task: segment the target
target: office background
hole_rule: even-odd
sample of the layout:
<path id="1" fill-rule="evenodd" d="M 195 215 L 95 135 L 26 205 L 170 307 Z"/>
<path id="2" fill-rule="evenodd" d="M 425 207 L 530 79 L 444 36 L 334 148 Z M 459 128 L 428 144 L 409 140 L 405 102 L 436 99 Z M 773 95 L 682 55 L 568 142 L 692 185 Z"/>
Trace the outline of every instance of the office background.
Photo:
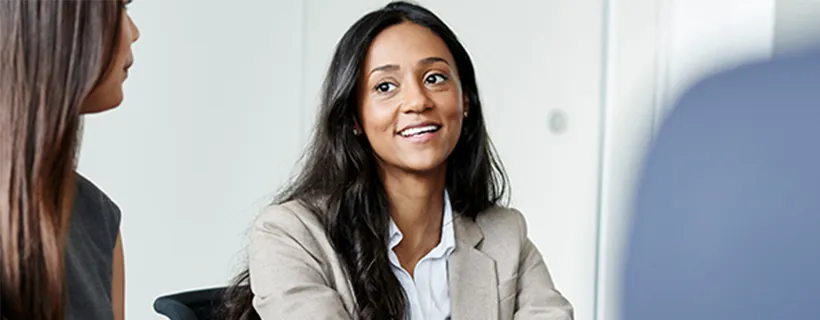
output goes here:
<path id="1" fill-rule="evenodd" d="M 698 77 L 743 63 L 806 47 L 816 35 L 820 1 L 776 0 L 653 0 L 507 1 L 421 0 L 456 31 L 474 59 L 489 129 L 512 181 L 512 204 L 527 215 L 531 237 L 543 254 L 560 289 L 575 304 L 577 320 L 616 320 L 619 269 L 632 189 L 644 149 L 663 118 L 664 108 Z M 79 170 L 106 191 L 123 209 L 122 231 L 126 256 L 126 307 L 128 319 L 161 319 L 150 309 L 153 299 L 165 293 L 223 285 L 242 267 L 246 233 L 255 216 L 289 177 L 309 136 L 322 79 L 335 44 L 347 27 L 364 13 L 385 4 L 387 0 L 262 0 L 178 0 L 170 1 L 135 1 L 130 10 L 143 35 L 134 48 L 136 63 L 126 84 L 126 101 L 118 110 L 87 118 Z"/>

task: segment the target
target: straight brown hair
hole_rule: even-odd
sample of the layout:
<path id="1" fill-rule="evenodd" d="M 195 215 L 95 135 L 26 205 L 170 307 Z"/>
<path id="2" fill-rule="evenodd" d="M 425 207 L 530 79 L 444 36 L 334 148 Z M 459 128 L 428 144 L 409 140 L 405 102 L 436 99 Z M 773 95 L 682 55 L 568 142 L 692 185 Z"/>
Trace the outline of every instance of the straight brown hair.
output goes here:
<path id="1" fill-rule="evenodd" d="M 111 65 L 119 38 L 124 3 L 119 0 L 1 0 L 0 5 L 0 260 L 0 308 L 3 318 L 9 320 L 52 320 L 65 318 L 66 294 L 64 272 L 65 246 L 75 181 L 76 158 L 80 128 L 80 115 L 83 101 L 103 78 Z"/>

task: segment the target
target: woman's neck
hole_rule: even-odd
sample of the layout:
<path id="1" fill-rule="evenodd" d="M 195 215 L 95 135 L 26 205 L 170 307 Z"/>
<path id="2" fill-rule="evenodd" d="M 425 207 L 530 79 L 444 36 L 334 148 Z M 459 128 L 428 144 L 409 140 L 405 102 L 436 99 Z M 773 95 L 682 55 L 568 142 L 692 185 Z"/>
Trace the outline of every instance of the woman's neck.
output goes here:
<path id="1" fill-rule="evenodd" d="M 399 246 L 412 252 L 421 251 L 425 253 L 434 247 L 440 240 L 444 202 L 444 191 L 446 178 L 443 167 L 440 171 L 422 175 L 415 174 L 391 172 L 384 172 L 384 184 L 387 196 L 391 205 L 390 212 L 395 223 L 403 235 L 403 239 Z"/>

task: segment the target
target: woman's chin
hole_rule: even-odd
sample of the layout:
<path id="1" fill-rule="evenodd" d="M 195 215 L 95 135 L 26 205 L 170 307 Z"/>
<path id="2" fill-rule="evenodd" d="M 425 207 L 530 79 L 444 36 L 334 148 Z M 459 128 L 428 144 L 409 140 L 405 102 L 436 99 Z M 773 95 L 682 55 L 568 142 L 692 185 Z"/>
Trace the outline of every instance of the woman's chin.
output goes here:
<path id="1" fill-rule="evenodd" d="M 88 96 L 82 106 L 81 111 L 82 114 L 92 114 L 104 112 L 116 108 L 123 102 L 124 98 L 123 92 L 121 88 L 117 88 L 113 90 L 103 91 L 105 90 L 94 91 Z"/>
<path id="2" fill-rule="evenodd" d="M 82 110 L 81 114 L 85 115 L 89 115 L 101 113 L 114 109 L 118 107 L 122 101 L 121 99 L 120 102 L 103 105 L 100 105 L 85 109 Z"/>
<path id="3" fill-rule="evenodd" d="M 419 160 L 405 162 L 404 166 L 405 170 L 411 173 L 420 174 L 426 174 L 435 173 L 439 171 L 443 171 L 445 165 L 444 161 L 437 159 L 417 159 Z"/>

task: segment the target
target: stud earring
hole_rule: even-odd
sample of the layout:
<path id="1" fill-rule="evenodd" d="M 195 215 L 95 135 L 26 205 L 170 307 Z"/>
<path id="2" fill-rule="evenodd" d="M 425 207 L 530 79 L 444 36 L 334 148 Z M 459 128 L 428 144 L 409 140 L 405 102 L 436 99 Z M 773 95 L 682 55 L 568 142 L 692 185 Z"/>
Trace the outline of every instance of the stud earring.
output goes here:
<path id="1" fill-rule="evenodd" d="M 353 129 L 353 133 L 355 136 L 359 136 L 361 134 L 359 130 L 356 128 Z"/>
<path id="2" fill-rule="evenodd" d="M 468 116 L 468 112 L 466 111 L 464 111 L 463 114 L 466 119 Z"/>

